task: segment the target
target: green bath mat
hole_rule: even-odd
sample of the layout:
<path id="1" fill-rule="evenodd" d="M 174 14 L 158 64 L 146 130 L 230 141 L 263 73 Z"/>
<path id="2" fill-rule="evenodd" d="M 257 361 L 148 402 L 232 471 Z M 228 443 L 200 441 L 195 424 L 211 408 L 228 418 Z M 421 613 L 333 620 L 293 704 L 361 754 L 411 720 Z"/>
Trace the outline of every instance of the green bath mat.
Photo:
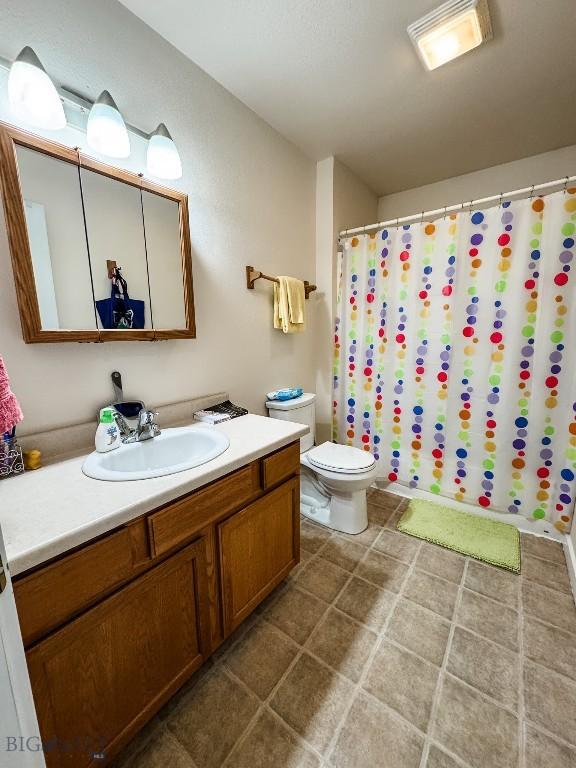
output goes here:
<path id="1" fill-rule="evenodd" d="M 397 524 L 397 529 L 402 532 L 448 548 L 487 563 L 501 567 L 516 573 L 520 573 L 520 538 L 518 529 L 509 524 L 498 522 L 424 500 L 413 499 Z"/>

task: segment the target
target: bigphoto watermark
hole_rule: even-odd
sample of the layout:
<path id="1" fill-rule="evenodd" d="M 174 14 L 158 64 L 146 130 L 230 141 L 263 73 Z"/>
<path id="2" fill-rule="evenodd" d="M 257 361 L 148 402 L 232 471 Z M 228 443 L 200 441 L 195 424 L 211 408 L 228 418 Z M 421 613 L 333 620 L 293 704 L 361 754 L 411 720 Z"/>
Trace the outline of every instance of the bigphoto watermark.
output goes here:
<path id="1" fill-rule="evenodd" d="M 65 755 L 86 755 L 96 760 L 105 758 L 104 745 L 104 740 L 96 737 L 86 737 L 54 738 L 43 740 L 38 736 L 6 735 L 0 738 L 0 753 L 16 754 L 27 752 L 42 752 L 46 754 L 55 753 Z"/>

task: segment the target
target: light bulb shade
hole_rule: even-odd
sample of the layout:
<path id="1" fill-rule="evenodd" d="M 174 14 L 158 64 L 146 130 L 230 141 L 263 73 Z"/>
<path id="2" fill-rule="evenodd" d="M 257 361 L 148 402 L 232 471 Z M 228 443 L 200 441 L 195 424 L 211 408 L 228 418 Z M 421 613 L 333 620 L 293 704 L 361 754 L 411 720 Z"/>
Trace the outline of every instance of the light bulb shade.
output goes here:
<path id="1" fill-rule="evenodd" d="M 25 46 L 11 66 L 8 81 L 8 92 L 10 105 L 19 119 L 24 122 L 37 127 L 50 130 L 58 130 L 66 127 L 66 119 L 61 101 L 55 86 L 31 47 Z"/>
<path id="2" fill-rule="evenodd" d="M 147 151 L 147 170 L 149 174 L 161 179 L 174 180 L 182 177 L 182 167 L 180 157 L 175 144 L 169 132 L 164 123 L 161 123 L 151 135 L 149 139 Z"/>
<path id="3" fill-rule="evenodd" d="M 117 106 L 109 92 L 105 90 L 100 95 L 98 99 L 93 105 L 88 116 L 87 129 L 87 140 L 90 147 L 101 154 L 117 158 L 127 158 L 130 154 L 130 142 L 128 132 L 123 118 Z"/>

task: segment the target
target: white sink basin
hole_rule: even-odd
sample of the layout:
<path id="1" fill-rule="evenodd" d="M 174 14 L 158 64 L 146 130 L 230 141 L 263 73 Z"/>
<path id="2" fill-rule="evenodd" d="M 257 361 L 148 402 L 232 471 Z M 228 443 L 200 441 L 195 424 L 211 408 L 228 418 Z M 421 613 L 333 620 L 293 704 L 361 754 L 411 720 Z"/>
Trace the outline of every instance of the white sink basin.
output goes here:
<path id="1" fill-rule="evenodd" d="M 82 466 L 82 472 L 90 478 L 112 481 L 139 480 L 163 476 L 187 470 L 205 463 L 217 457 L 228 448 L 230 442 L 227 436 L 218 430 L 209 427 L 196 426 L 183 428 L 166 429 L 157 437 L 144 441 L 127 444 L 107 453 L 94 452 L 87 457 Z"/>

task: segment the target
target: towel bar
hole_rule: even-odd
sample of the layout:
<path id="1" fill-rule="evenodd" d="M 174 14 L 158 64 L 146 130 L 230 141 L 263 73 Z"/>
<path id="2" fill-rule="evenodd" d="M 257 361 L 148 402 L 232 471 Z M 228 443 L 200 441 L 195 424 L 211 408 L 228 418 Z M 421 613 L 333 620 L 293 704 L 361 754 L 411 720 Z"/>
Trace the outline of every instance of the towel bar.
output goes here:
<path id="1" fill-rule="evenodd" d="M 248 289 L 254 289 L 256 280 L 263 279 L 278 283 L 279 281 L 277 277 L 267 275 L 260 271 L 255 270 L 252 266 L 246 266 L 246 280 Z M 305 294 L 305 298 L 309 299 L 309 294 L 317 289 L 317 286 L 306 281 L 304 281 Z"/>

